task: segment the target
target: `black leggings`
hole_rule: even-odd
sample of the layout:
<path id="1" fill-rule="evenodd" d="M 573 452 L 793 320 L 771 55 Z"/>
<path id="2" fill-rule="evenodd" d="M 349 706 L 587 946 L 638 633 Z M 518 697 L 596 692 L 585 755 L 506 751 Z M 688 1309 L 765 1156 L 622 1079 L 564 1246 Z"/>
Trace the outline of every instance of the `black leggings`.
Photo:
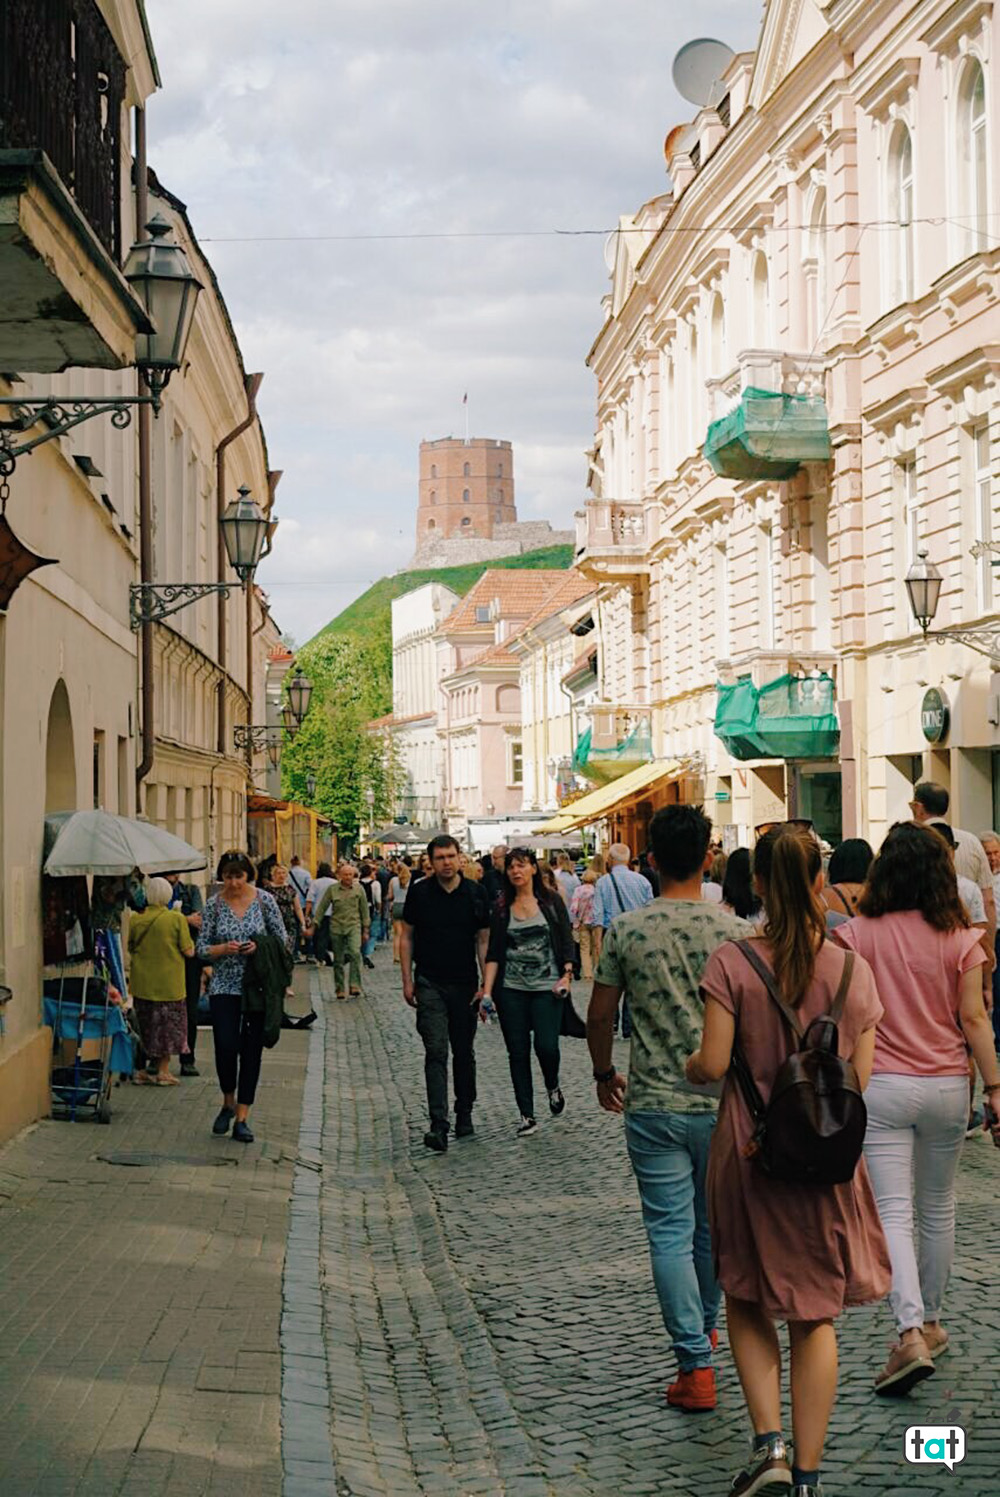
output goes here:
<path id="1" fill-rule="evenodd" d="M 236 1093 L 237 1102 L 248 1106 L 253 1103 L 261 1067 L 265 1016 L 263 1012 L 242 1013 L 242 995 L 226 994 L 210 994 L 210 1007 L 214 1041 L 216 1069 L 222 1094 Z"/>

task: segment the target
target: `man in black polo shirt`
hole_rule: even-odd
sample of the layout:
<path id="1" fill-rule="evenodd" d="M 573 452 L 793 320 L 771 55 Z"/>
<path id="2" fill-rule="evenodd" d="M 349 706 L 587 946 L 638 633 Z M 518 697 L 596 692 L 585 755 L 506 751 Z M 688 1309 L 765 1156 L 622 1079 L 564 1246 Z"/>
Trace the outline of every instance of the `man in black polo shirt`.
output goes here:
<path id="1" fill-rule="evenodd" d="M 442 1153 L 447 1150 L 449 1127 L 448 1064 L 449 1042 L 452 1050 L 457 1138 L 473 1134 L 472 1110 L 476 1097 L 474 1043 L 478 1021 L 489 926 L 488 904 L 480 885 L 460 875 L 460 849 L 454 838 L 441 834 L 428 844 L 433 875 L 410 883 L 404 908 L 400 948 L 404 1000 L 417 1011 L 417 1028 L 425 1048 L 425 1069 L 430 1125 L 423 1142 L 429 1148 Z"/>

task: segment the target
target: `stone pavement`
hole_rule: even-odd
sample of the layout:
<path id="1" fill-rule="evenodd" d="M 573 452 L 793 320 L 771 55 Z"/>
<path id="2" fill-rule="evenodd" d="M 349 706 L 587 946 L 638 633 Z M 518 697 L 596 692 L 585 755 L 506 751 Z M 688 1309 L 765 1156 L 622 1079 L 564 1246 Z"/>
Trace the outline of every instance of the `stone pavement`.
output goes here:
<path id="1" fill-rule="evenodd" d="M 200 1037 L 202 1080 L 170 1091 L 118 1088 L 111 1127 L 44 1122 L 0 1153 L 0 1497 L 390 1497 L 628 1497 L 726 1493 L 746 1436 L 741 1396 L 722 1336 L 719 1411 L 690 1417 L 666 1409 L 660 1392 L 671 1373 L 619 1120 L 596 1109 L 584 1043 L 564 1041 L 565 1116 L 552 1121 L 539 1100 L 539 1133 L 520 1141 L 499 1028 L 480 1031 L 477 1134 L 440 1157 L 425 1152 L 422 1050 L 383 949 L 361 1002 L 336 1003 L 326 974 L 299 972 L 323 1013 L 310 1035 L 288 1032 L 266 1060 L 254 1120 L 259 1142 L 245 1149 L 207 1134 L 216 1103 L 207 1032 Z M 997 1158 L 985 1138 L 967 1143 L 961 1165 L 958 1251 L 948 1314 L 954 1350 L 902 1408 L 875 1402 L 869 1386 L 892 1332 L 885 1310 L 850 1312 L 841 1323 L 842 1379 L 825 1471 L 827 1497 L 903 1497 L 904 1492 L 992 1497 L 1000 1442 L 995 1374 L 1000 1314 L 994 1284 Z M 970 1455 L 954 1473 L 904 1465 L 900 1444 L 907 1425 L 949 1420 L 966 1426 Z M 140 1157 L 109 1164 L 98 1155 Z"/>

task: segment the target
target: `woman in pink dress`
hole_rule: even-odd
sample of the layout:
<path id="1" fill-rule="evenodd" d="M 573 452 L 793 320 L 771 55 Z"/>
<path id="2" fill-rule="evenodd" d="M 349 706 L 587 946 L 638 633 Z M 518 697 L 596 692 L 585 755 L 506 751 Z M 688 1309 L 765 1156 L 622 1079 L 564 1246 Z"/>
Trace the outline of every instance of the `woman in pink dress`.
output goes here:
<path id="1" fill-rule="evenodd" d="M 729 1069 L 737 1031 L 751 1073 L 766 1105 L 778 1069 L 797 1045 L 763 980 L 737 945 L 729 941 L 711 956 L 702 979 L 706 1021 L 700 1049 L 688 1060 L 687 1079 L 698 1084 L 727 1077 L 709 1161 L 707 1197 L 718 1280 L 726 1295 L 728 1334 L 755 1435 L 750 1460 L 731 1485 L 734 1497 L 751 1497 L 791 1489 L 795 1497 L 818 1497 L 820 1464 L 837 1382 L 837 1347 L 834 1321 L 845 1307 L 876 1301 L 887 1293 L 890 1281 L 888 1253 L 864 1162 L 846 1184 L 801 1186 L 770 1179 L 745 1153 L 754 1123 Z M 754 951 L 775 975 L 784 1002 L 795 1009 L 803 1027 L 831 1010 L 844 973 L 845 954 L 826 940 L 821 849 L 810 832 L 787 824 L 765 833 L 754 852 L 754 877 L 767 911 L 766 925 L 753 940 Z M 856 959 L 838 1028 L 838 1054 L 852 1061 L 862 1088 L 868 1083 L 875 1043 L 875 1026 L 882 1012 L 870 966 Z M 794 1466 L 781 1433 L 781 1360 L 775 1322 L 789 1323 Z"/>

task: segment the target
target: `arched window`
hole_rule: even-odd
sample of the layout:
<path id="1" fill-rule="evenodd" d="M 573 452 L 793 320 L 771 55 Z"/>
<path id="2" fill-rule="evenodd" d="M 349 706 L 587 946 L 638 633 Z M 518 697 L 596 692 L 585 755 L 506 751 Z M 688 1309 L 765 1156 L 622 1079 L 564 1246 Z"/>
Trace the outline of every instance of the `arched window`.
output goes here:
<path id="1" fill-rule="evenodd" d="M 816 195 L 811 208 L 804 269 L 806 273 L 808 325 L 807 332 L 810 346 L 814 345 L 820 337 L 828 315 L 825 254 L 827 197 L 825 190 L 819 190 Z"/>
<path id="2" fill-rule="evenodd" d="M 470 491 L 464 488 L 462 497 L 463 503 L 470 503 Z"/>
<path id="3" fill-rule="evenodd" d="M 502 523 L 502 511 L 498 509 L 495 513 L 495 523 Z"/>
<path id="4" fill-rule="evenodd" d="M 497 477 L 502 479 L 503 475 L 503 466 L 502 462 L 497 464 Z"/>
<path id="5" fill-rule="evenodd" d="M 434 506 L 437 502 L 436 491 L 430 491 L 430 503 Z"/>
<path id="6" fill-rule="evenodd" d="M 712 299 L 710 321 L 710 336 L 711 376 L 717 378 L 726 373 L 726 352 L 725 317 L 723 299 L 720 293 L 716 292 Z"/>
<path id="7" fill-rule="evenodd" d="M 48 715 L 45 772 L 46 785 L 45 796 L 45 812 L 77 810 L 75 750 L 72 715 L 68 693 L 64 682 L 59 678 L 53 690 Z"/>
<path id="8" fill-rule="evenodd" d="M 471 526 L 471 517 L 467 516 L 464 516 L 461 521 L 461 526 L 466 527 Z"/>
<path id="9" fill-rule="evenodd" d="M 435 464 L 431 464 L 431 478 L 437 478 L 437 468 Z"/>
<path id="10" fill-rule="evenodd" d="M 465 462 L 463 466 L 463 476 L 469 477 L 471 471 L 469 462 Z"/>
<path id="11" fill-rule="evenodd" d="M 909 129 L 901 122 L 896 125 L 890 140 L 889 159 L 889 196 L 890 218 L 897 228 L 887 236 L 891 258 L 888 280 L 891 305 L 912 299 L 914 288 L 914 174 L 912 142 Z"/>
<path id="12" fill-rule="evenodd" d="M 751 331 L 753 347 L 764 348 L 770 346 L 770 304 L 769 277 L 767 260 L 763 252 L 758 251 L 753 257 L 751 277 Z"/>
<path id="13" fill-rule="evenodd" d="M 436 528 L 436 522 L 432 517 L 427 524 L 427 529 L 432 530 Z"/>
<path id="14" fill-rule="evenodd" d="M 695 451 L 701 445 L 700 418 L 700 402 L 699 398 L 702 387 L 699 366 L 699 342 L 697 329 L 692 327 L 689 341 L 690 379 L 687 396 L 688 404 L 688 431 L 687 454 Z"/>
<path id="15" fill-rule="evenodd" d="M 989 226 L 986 93 L 983 69 L 977 60 L 971 59 L 965 69 L 961 82 L 958 129 L 959 143 L 962 156 L 962 175 L 960 201 L 960 217 L 964 227 L 964 253 L 972 253 L 987 248 L 989 241 Z"/>

